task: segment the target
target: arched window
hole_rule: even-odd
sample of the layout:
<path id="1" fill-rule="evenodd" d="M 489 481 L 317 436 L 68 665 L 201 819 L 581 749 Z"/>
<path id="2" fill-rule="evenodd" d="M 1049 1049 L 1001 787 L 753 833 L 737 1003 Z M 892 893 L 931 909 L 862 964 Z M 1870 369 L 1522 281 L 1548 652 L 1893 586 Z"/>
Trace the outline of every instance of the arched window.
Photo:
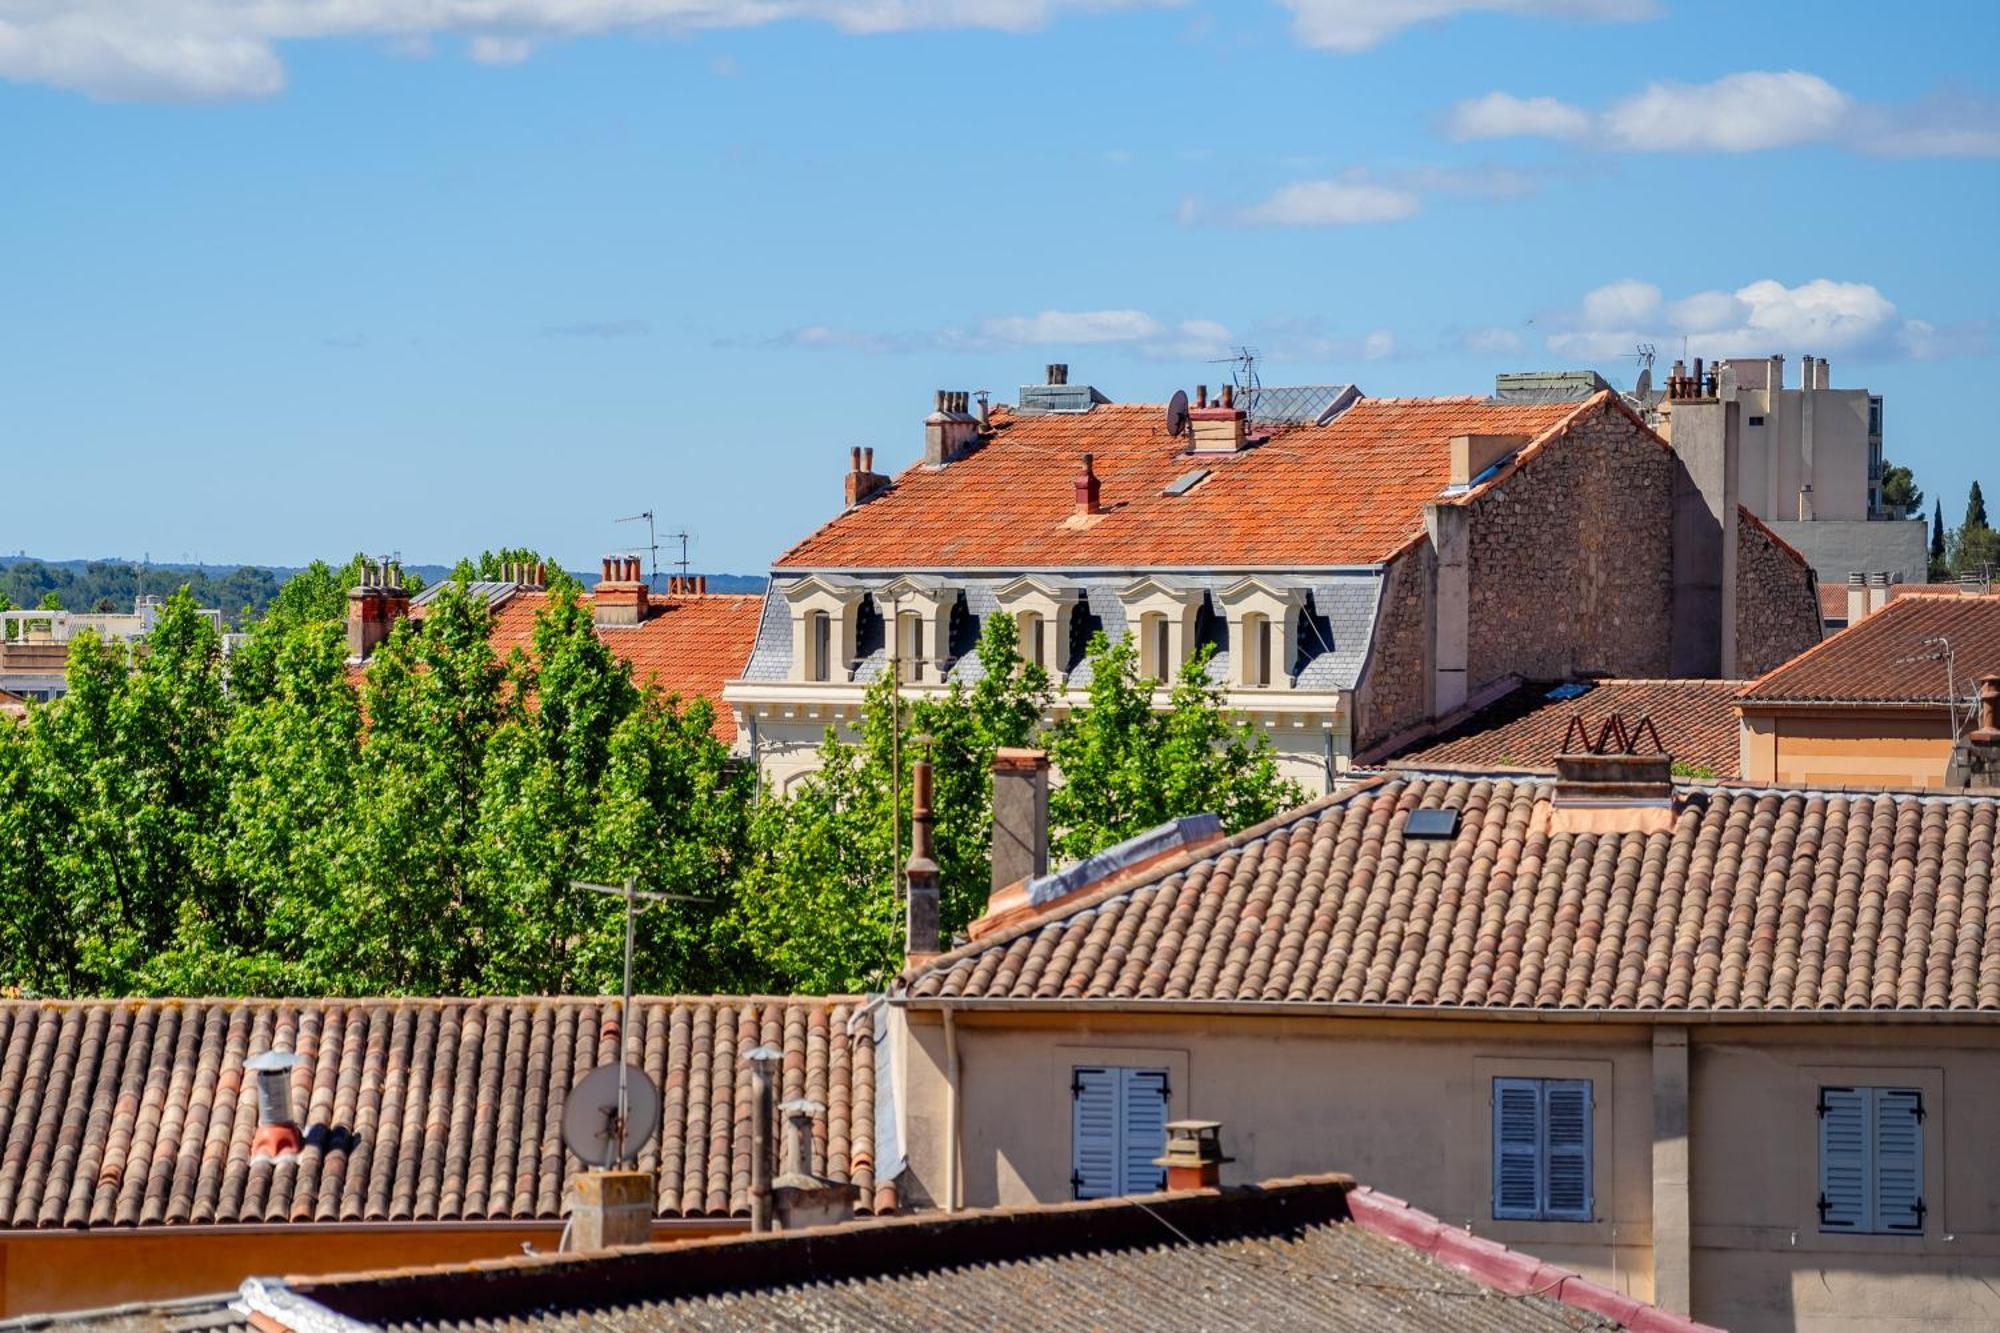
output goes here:
<path id="1" fill-rule="evenodd" d="M 915 612 L 905 612 L 898 617 L 898 637 L 897 648 L 900 678 L 905 683 L 921 682 L 925 676 L 925 633 L 924 616 Z"/>
<path id="2" fill-rule="evenodd" d="M 1271 617 L 1260 613 L 1249 613 L 1242 618 L 1243 640 L 1240 649 L 1242 656 L 1239 672 L 1240 683 L 1246 686 L 1265 687 L 1271 685 L 1272 673 L 1273 637 Z"/>
<path id="3" fill-rule="evenodd" d="M 1046 653 L 1047 622 L 1040 613 L 1024 611 L 1016 618 L 1019 640 L 1019 652 L 1024 662 L 1050 669 Z"/>
<path id="4" fill-rule="evenodd" d="M 1162 684 L 1170 683 L 1173 675 L 1170 620 L 1164 613 L 1149 613 L 1141 618 L 1139 639 L 1141 676 Z"/>
<path id="5" fill-rule="evenodd" d="M 808 679 L 817 682 L 825 682 L 831 680 L 832 636 L 832 618 L 826 611 L 814 611 L 807 614 L 806 623 L 808 638 Z"/>

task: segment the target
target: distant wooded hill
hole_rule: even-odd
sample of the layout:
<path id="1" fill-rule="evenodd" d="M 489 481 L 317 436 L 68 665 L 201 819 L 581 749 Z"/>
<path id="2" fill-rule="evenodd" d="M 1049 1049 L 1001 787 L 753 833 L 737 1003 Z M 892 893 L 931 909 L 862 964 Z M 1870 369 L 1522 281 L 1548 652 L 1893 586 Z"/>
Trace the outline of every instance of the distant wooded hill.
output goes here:
<path id="1" fill-rule="evenodd" d="M 48 560 L 26 555 L 0 556 L 0 597 L 19 609 L 41 606 L 52 594 L 62 609 L 76 612 L 129 611 L 140 595 L 168 596 L 186 584 L 202 607 L 220 608 L 232 626 L 259 617 L 285 581 L 303 567 L 138 562 L 118 559 Z M 708 574 L 707 588 L 716 593 L 762 593 L 767 579 L 756 575 Z M 428 585 L 449 578 L 452 565 L 406 565 Z M 588 588 L 598 580 L 597 570 L 577 571 L 574 576 Z"/>

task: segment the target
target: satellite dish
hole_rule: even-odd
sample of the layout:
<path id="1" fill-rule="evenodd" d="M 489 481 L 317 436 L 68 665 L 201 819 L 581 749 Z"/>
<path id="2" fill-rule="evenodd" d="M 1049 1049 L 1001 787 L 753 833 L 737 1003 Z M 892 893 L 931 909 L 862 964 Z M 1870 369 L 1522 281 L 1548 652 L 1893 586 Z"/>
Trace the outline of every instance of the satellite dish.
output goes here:
<path id="1" fill-rule="evenodd" d="M 609 1166 L 634 1157 L 655 1132 L 660 1122 L 661 1102 L 660 1091 L 641 1068 L 631 1065 L 624 1065 L 627 1104 L 622 1135 L 619 1131 L 619 1094 L 621 1065 L 607 1064 L 592 1071 L 567 1095 L 562 1112 L 562 1136 L 567 1147 L 587 1164 Z"/>
<path id="2" fill-rule="evenodd" d="M 1167 406 L 1165 423 L 1168 434 L 1174 437 L 1182 435 L 1187 430 L 1189 409 L 1187 393 L 1183 390 L 1177 390 Z"/>
<path id="3" fill-rule="evenodd" d="M 1635 396 L 1643 400 L 1649 395 L 1652 389 L 1652 382 L 1651 367 L 1647 366 L 1640 371 L 1635 390 Z"/>

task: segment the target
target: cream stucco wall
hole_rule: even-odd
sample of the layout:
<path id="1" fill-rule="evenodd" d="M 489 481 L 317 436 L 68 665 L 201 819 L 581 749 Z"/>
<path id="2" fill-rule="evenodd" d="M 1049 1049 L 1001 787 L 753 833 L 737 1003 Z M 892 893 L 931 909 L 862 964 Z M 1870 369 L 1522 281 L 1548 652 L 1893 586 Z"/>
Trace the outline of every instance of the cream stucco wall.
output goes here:
<path id="1" fill-rule="evenodd" d="M 1745 780 L 1803 787 L 1858 786 L 1903 788 L 1942 787 L 1952 750 L 1948 720 L 1942 708 L 1851 708 L 1742 710 L 1739 771 Z"/>
<path id="2" fill-rule="evenodd" d="M 911 1197 L 936 1206 L 1005 1204 L 1070 1197 L 1070 1071 L 1075 1064 L 1120 1063 L 1168 1068 L 1174 1115 L 1222 1120 L 1227 1183 L 1338 1169 L 1473 1231 L 1569 1267 L 1644 1300 L 1690 1291 L 1694 1316 L 1738 1331 L 2000 1327 L 2000 1112 L 2000 1028 L 1691 1025 L 1660 1028 L 1645 1024 L 996 1012 L 955 1014 L 950 1044 L 937 1013 L 899 1011 L 893 1048 L 905 1081 L 900 1113 Z M 1819 1236 L 1816 1230 L 1816 1090 L 1822 1080 L 1934 1087 L 1927 1153 L 1943 1201 L 1927 1237 Z M 1490 1217 L 1490 1080 L 1507 1075 L 1593 1079 L 1596 1219 L 1588 1223 L 1511 1223 Z M 958 1054 L 959 1181 L 950 1181 L 953 1104 L 948 1044 Z"/>

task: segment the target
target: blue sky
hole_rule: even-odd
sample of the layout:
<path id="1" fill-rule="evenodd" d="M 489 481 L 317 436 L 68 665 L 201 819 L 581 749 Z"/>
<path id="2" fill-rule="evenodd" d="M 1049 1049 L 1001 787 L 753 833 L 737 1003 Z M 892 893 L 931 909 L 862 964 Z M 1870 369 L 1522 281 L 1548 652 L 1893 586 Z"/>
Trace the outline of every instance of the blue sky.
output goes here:
<path id="1" fill-rule="evenodd" d="M 1974 472 L 2000 485 L 2000 436 L 1992 428 L 2000 293 L 2000 5 L 1839 3 L 1730 5 L 1677 0 L 1198 0 L 1162 5 L 1013 0 L 324 0 L 0 1 L 0 551 L 289 563 L 366 548 L 425 562 L 518 541 L 581 568 L 635 539 L 615 518 L 646 508 L 693 533 L 697 568 L 754 571 L 837 510 L 849 444 L 899 468 L 917 453 L 933 388 L 992 389 L 1003 401 L 1058 359 L 1117 399 L 1152 401 L 1227 372 L 1207 360 L 1254 344 L 1266 383 L 1353 381 L 1372 394 L 1485 392 L 1495 371 L 1587 365 L 1628 384 L 1642 336 L 1662 353 L 1827 355 L 1835 382 L 1887 394 L 1887 448 L 1957 520 Z"/>

